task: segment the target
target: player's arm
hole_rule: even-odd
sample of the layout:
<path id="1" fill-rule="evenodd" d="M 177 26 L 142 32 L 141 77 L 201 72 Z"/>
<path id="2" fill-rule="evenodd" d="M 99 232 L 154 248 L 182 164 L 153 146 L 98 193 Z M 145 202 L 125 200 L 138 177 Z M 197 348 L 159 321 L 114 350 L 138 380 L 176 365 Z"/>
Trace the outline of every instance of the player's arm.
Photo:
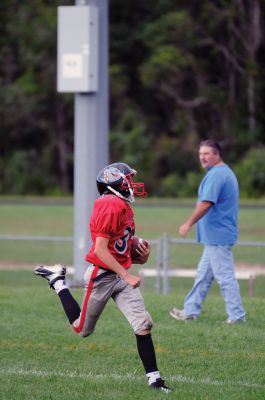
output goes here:
<path id="1" fill-rule="evenodd" d="M 140 278 L 131 274 L 119 264 L 117 260 L 113 257 L 108 248 L 109 239 L 107 238 L 98 236 L 96 239 L 94 252 L 97 257 L 106 265 L 107 265 L 109 269 L 116 273 L 124 280 L 130 285 L 134 288 L 138 287 L 140 284 Z"/>
<path id="2" fill-rule="evenodd" d="M 179 230 L 179 234 L 184 237 L 185 237 L 193 225 L 204 216 L 213 205 L 213 203 L 208 201 L 204 201 L 197 203 L 197 204 L 194 210 L 189 218 L 187 219 L 185 223 L 180 226 Z"/>

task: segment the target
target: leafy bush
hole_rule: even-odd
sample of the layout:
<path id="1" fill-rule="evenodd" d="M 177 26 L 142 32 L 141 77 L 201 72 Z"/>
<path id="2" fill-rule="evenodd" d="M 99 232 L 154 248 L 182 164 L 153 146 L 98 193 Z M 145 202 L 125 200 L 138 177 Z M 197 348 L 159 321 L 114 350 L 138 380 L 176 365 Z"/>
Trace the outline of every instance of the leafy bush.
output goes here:
<path id="1" fill-rule="evenodd" d="M 177 173 L 172 173 L 168 175 L 162 181 L 161 187 L 159 195 L 165 197 L 196 197 L 199 185 L 202 178 L 202 173 L 190 171 L 186 176 L 181 176 Z"/>
<path id="2" fill-rule="evenodd" d="M 251 149 L 248 151 L 242 161 L 235 166 L 235 172 L 238 178 L 240 187 L 241 194 L 243 197 L 247 197 L 254 198 L 261 197 L 265 195 L 265 147 L 260 147 L 262 148 Z"/>
<path id="3" fill-rule="evenodd" d="M 51 186 L 48 178 L 48 174 L 44 171 L 36 153 L 34 150 L 26 151 L 20 150 L 13 153 L 13 155 L 9 158 L 5 164 L 5 166 L 2 189 L 4 193 L 10 193 L 23 195 L 26 194 L 39 194 L 41 195 L 46 193 L 46 189 Z"/>

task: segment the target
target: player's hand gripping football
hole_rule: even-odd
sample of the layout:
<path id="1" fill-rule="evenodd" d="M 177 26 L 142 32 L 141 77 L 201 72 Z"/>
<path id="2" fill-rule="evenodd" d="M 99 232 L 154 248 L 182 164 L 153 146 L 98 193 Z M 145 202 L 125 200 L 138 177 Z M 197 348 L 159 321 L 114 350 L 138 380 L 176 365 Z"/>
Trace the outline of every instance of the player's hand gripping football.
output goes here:
<path id="1" fill-rule="evenodd" d="M 146 263 L 148 259 L 150 254 L 151 248 L 150 244 L 145 240 L 141 239 L 139 239 L 137 245 L 138 246 L 134 249 L 134 253 L 132 261 L 135 264 L 142 264 Z"/>

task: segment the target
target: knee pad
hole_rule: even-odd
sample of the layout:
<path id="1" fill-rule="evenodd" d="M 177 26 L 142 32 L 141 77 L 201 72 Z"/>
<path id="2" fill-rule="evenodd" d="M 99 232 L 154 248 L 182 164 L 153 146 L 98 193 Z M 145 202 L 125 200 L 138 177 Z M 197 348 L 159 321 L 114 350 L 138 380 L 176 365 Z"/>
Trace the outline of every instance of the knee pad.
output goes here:
<path id="1" fill-rule="evenodd" d="M 134 321 L 132 321 L 132 326 L 135 334 L 138 334 L 145 330 L 151 330 L 153 326 L 153 322 L 151 317 L 149 313 L 146 311 L 141 319 L 138 319 Z"/>

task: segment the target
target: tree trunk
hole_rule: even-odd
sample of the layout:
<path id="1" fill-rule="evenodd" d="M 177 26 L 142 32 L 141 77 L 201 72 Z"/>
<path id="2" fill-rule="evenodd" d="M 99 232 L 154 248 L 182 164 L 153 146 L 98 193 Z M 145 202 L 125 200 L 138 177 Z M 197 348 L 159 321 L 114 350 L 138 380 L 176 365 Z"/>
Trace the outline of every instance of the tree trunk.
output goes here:
<path id="1" fill-rule="evenodd" d="M 248 111 L 249 115 L 248 120 L 248 125 L 249 131 L 254 131 L 256 128 L 255 106 L 255 96 L 254 79 L 251 75 L 248 79 L 248 86 L 247 90 L 248 100 Z"/>
<path id="2" fill-rule="evenodd" d="M 255 81 L 254 74 L 256 71 L 256 54 L 261 42 L 262 35 L 261 34 L 261 9 L 260 0 L 252 0 L 250 3 L 250 13 L 249 11 L 250 19 L 249 28 L 248 43 L 246 44 L 246 48 L 249 62 L 252 67 L 248 73 L 247 80 L 248 111 L 249 115 L 248 121 L 248 125 L 249 131 L 253 131 L 256 127 L 256 122 L 255 95 Z M 254 72 L 253 72 L 252 68 L 254 68 Z"/>

